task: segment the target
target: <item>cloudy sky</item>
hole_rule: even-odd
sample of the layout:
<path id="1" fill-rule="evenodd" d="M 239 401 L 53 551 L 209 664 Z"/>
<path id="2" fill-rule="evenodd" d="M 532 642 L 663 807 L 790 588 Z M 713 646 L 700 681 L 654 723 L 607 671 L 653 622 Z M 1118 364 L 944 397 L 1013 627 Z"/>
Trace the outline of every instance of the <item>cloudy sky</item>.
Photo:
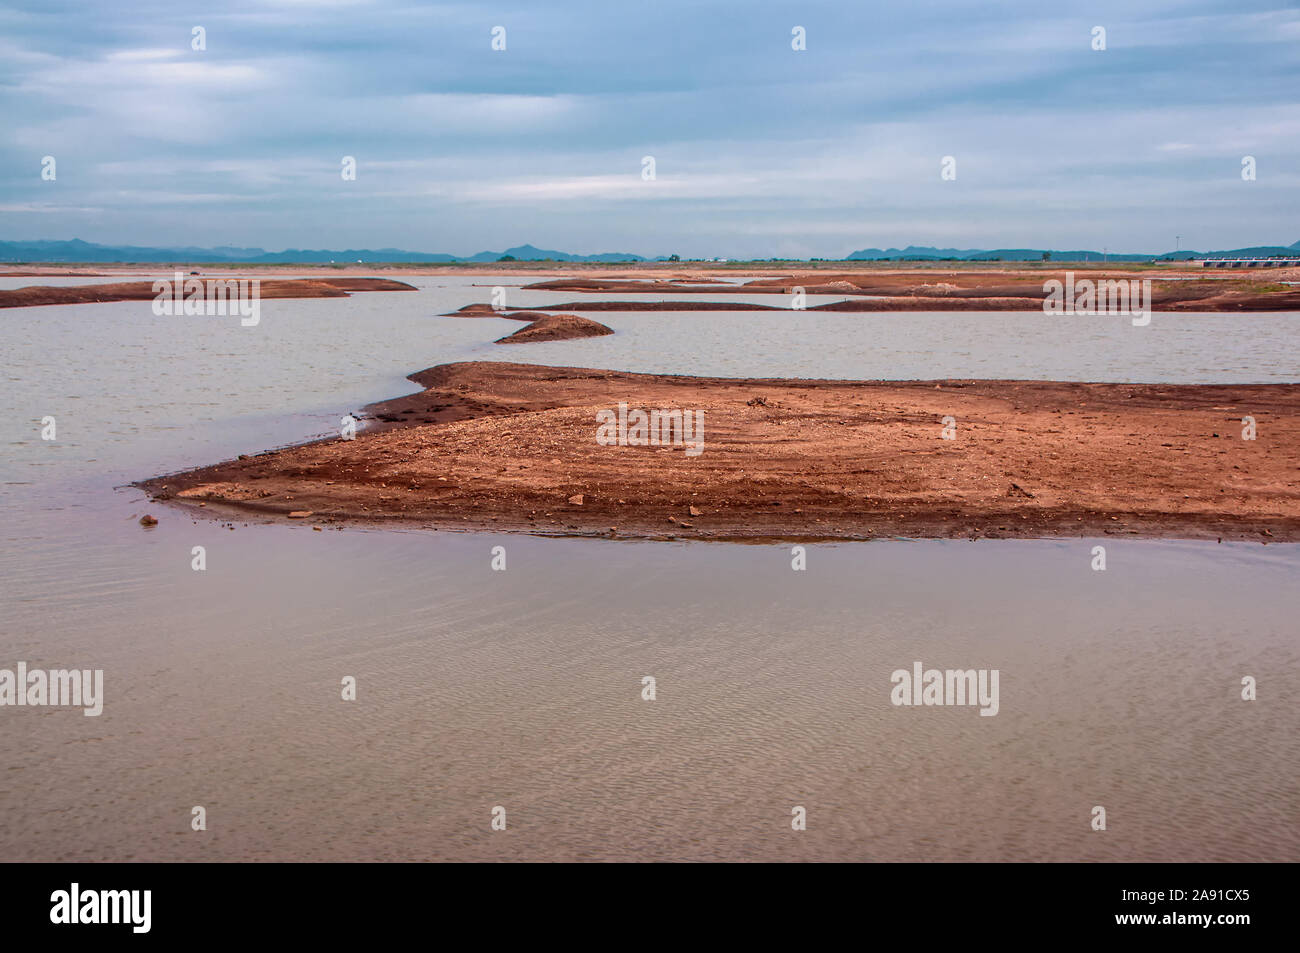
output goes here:
<path id="1" fill-rule="evenodd" d="M 438 4 L 373 0 L 237 0 L 233 2 L 5 0 L 0 17 L 0 239 L 81 239 L 113 244 L 323 248 L 392 247 L 462 255 L 524 243 L 570 251 L 738 257 L 839 257 L 858 248 L 900 246 L 1107 248 L 1118 251 L 1225 248 L 1300 241 L 1300 13 L 1295 0 L 1057 2 L 794 2 L 681 0 Z M 1242 157 L 1256 157 L 1257 180 L 1242 181 Z M 340 175 L 344 155 L 358 160 L 355 182 Z M 41 179 L 44 156 L 56 157 L 56 180 Z M 956 158 L 956 179 L 941 179 L 943 156 Z M 205 29 L 207 50 L 191 49 L 195 26 Z M 791 49 L 795 26 L 806 31 L 806 51 Z M 496 26 L 505 27 L 506 50 L 491 49 Z M 1095 26 L 1105 27 L 1106 50 L 1092 49 Z M 642 178 L 643 156 L 655 157 L 655 179 Z"/>

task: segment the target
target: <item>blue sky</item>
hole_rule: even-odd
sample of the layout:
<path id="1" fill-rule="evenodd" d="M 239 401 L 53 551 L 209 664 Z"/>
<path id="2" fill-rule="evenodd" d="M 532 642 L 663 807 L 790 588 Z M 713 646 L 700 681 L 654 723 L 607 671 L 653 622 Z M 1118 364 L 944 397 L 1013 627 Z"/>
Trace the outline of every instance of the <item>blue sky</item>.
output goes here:
<path id="1" fill-rule="evenodd" d="M 624 251 L 650 255 L 839 257 L 857 248 L 907 245 L 1086 248 L 1138 251 L 1221 248 L 1300 241 L 1300 11 L 1295 2 L 990 3 L 738 2 L 409 3 L 375 0 L 84 3 L 8 0 L 0 16 L 0 239 L 72 238 L 116 244 L 338 248 L 385 247 L 463 254 L 524 243 L 576 252 Z M 344 155 L 358 159 L 356 181 L 339 176 Z M 491 50 L 492 27 L 506 27 L 506 51 Z M 1240 178 L 1245 155 L 1257 158 L 1257 181 Z M 41 180 L 41 159 L 55 156 L 57 180 Z M 792 27 L 805 27 L 807 50 L 791 50 Z M 955 156 L 957 179 L 941 180 L 940 162 Z M 206 29 L 206 51 L 190 49 L 195 25 Z M 1107 50 L 1093 51 L 1091 30 L 1104 25 Z M 642 179 L 642 156 L 655 157 L 656 179 Z"/>

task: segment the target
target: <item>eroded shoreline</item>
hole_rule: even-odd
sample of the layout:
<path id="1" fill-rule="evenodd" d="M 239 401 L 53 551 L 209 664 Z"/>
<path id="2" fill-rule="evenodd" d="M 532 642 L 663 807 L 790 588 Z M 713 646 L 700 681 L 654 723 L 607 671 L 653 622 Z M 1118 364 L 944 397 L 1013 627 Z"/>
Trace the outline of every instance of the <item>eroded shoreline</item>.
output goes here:
<path id="1" fill-rule="evenodd" d="M 484 529 L 542 534 L 731 540 L 1105 536 L 1300 541 L 1300 389 L 1294 385 L 1171 385 L 1006 381 L 864 382 L 687 377 L 490 362 L 440 365 L 411 375 L 424 391 L 370 406 L 375 425 L 350 440 L 332 438 L 151 479 L 138 484 L 156 499 L 278 519 L 293 513 L 311 523 L 399 523 L 436 529 Z M 704 412 L 703 451 L 693 456 L 679 446 L 611 446 L 598 443 L 596 413 L 619 406 Z M 1256 439 L 1242 440 L 1242 417 L 1255 420 Z M 946 416 L 955 439 L 942 438 Z"/>

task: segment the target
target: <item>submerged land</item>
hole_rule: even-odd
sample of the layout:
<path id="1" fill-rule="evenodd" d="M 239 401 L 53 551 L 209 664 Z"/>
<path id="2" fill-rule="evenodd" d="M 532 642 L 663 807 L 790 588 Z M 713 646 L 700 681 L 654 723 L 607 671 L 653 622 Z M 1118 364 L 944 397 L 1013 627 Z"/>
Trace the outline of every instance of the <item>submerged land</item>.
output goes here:
<path id="1" fill-rule="evenodd" d="M 373 425 L 350 440 L 333 438 L 144 481 L 153 498 L 220 510 L 321 523 L 398 521 L 438 529 L 492 529 L 544 534 L 732 540 L 859 539 L 890 536 L 945 537 L 1135 536 L 1300 541 L 1300 388 L 1288 385 L 1166 385 L 999 381 L 864 382 L 684 377 L 488 362 L 436 366 L 412 375 L 422 392 L 372 406 Z M 688 410 L 703 415 L 698 454 L 687 443 L 643 446 L 601 443 L 597 413 L 631 408 Z M 1255 440 L 1243 439 L 1243 417 L 1254 418 Z"/>

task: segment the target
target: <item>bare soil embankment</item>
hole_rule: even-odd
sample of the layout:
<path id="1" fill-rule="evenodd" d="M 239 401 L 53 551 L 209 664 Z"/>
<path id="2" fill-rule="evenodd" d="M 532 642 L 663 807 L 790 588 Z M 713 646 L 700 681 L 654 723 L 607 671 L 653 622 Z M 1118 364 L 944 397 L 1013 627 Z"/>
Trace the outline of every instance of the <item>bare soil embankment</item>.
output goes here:
<path id="1" fill-rule="evenodd" d="M 400 521 L 431 527 L 655 538 L 802 540 L 891 536 L 958 537 L 1122 536 L 1300 541 L 1300 387 L 1293 385 L 1155 385 L 996 381 L 866 382 L 694 378 L 473 361 L 440 366 L 411 375 L 424 391 L 371 407 L 378 425 L 350 440 L 330 439 L 149 480 L 141 484 L 156 498 L 281 518 L 295 511 L 311 522 Z M 622 403 L 632 408 L 704 411 L 703 452 L 692 457 L 685 446 L 610 446 L 598 444 L 596 413 Z M 1242 417 L 1256 419 L 1257 439 L 1242 440 Z M 954 439 L 943 439 L 944 417 L 952 417 Z"/>
<path id="2" fill-rule="evenodd" d="M 740 283 L 704 283 L 688 280 L 637 280 L 629 278 L 561 278 L 524 285 L 523 291 L 567 291 L 595 295 L 603 293 L 648 293 L 695 295 L 777 294 L 790 297 L 799 288 L 807 295 L 847 296 L 841 301 L 806 307 L 811 311 L 872 312 L 921 311 L 1027 311 L 1043 309 L 1045 281 L 1053 278 L 1064 281 L 1065 265 L 1057 272 L 1038 269 L 1004 270 L 986 273 L 959 271 L 937 276 L 932 272 L 809 273 L 751 279 Z M 1210 277 L 1193 273 L 1176 277 L 1135 270 L 1081 271 L 1076 278 L 1093 282 L 1151 280 L 1151 307 L 1161 312 L 1271 312 L 1300 310 L 1300 288 L 1286 283 L 1283 277 L 1295 278 L 1293 269 L 1261 271 L 1254 274 Z M 629 311 L 718 310 L 767 310 L 775 306 L 755 303 L 668 301 L 596 301 L 531 306 L 543 310 Z"/>
<path id="3" fill-rule="evenodd" d="M 10 290 L 0 290 L 0 308 L 131 301 L 152 301 L 158 296 L 152 280 L 76 286 L 34 286 Z M 302 279 L 260 279 L 259 294 L 260 299 L 346 297 L 355 292 L 382 291 L 413 291 L 418 290 L 407 283 L 389 279 L 344 277 Z M 205 282 L 215 277 L 210 275 L 188 276 L 184 280 L 196 279 Z M 216 276 L 216 280 L 237 280 L 237 276 Z M 166 280 L 175 280 L 169 275 Z"/>

